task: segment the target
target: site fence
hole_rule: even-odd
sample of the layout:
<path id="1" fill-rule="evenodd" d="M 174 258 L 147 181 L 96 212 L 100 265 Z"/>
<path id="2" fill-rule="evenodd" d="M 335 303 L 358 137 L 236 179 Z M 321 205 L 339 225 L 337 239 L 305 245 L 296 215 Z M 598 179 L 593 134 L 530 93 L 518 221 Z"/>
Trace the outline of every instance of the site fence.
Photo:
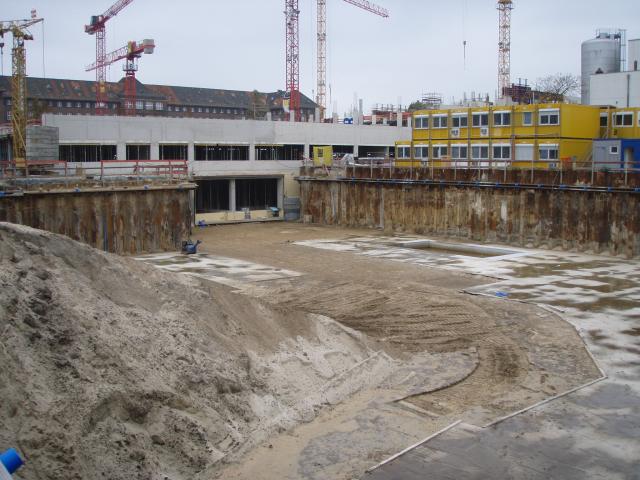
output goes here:
<path id="1" fill-rule="evenodd" d="M 470 183 L 487 185 L 542 186 L 593 188 L 628 188 L 639 192 L 640 184 L 640 161 L 601 161 L 561 159 L 541 160 L 496 160 L 482 159 L 478 160 L 442 158 L 431 160 L 420 160 L 368 157 L 334 161 L 332 165 L 316 165 L 311 160 L 303 162 L 303 175 L 344 179 L 395 180 L 461 184 Z"/>
<path id="2" fill-rule="evenodd" d="M 21 178 L 30 178 L 83 179 L 100 180 L 116 178 L 142 179 L 147 178 L 178 179 L 184 179 L 189 176 L 187 160 L 109 160 L 94 162 L 74 162 L 39 160 L 28 160 L 18 164 L 8 161 L 0 161 L 0 179 Z"/>

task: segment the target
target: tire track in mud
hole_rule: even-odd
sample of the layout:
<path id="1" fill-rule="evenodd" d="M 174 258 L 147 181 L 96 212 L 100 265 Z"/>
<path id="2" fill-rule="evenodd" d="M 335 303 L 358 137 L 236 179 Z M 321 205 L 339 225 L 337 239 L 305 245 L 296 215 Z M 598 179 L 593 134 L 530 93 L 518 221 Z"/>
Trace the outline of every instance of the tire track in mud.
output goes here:
<path id="1" fill-rule="evenodd" d="M 426 351 L 433 353 L 458 351 L 476 347 L 480 364 L 467 378 L 449 387 L 408 397 L 402 400 L 430 413 L 458 418 L 467 413 L 467 422 L 485 422 L 523 407 L 535 400 L 542 399 L 565 387 L 571 380 L 537 367 L 530 359 L 531 350 L 541 350 L 544 356 L 562 359 L 561 353 L 556 346 L 539 345 L 527 332 L 538 319 L 534 313 L 535 307 L 490 299 L 481 299 L 445 289 L 425 290 L 423 286 L 408 283 L 394 289 L 382 289 L 362 284 L 342 283 L 330 286 L 315 280 L 282 282 L 265 296 L 275 298 L 280 306 L 328 316 L 381 342 L 389 352 L 400 357 Z"/>

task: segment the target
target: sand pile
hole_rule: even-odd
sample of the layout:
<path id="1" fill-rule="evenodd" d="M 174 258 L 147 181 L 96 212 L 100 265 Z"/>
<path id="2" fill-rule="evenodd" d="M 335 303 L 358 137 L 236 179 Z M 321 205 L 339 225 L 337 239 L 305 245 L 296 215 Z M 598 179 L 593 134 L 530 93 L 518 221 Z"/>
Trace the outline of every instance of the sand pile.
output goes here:
<path id="1" fill-rule="evenodd" d="M 189 277 L 163 272 L 135 260 L 106 254 L 62 236 L 0 222 L 0 447 L 16 446 L 27 458 L 27 465 L 18 476 L 24 479 L 201 479 L 214 477 L 220 463 L 233 458 L 272 433 L 312 419 L 322 404 L 354 393 L 348 387 L 352 367 L 372 356 L 375 346 L 362 336 L 325 318 L 287 311 Z M 390 366 L 377 359 L 367 373 Z"/>

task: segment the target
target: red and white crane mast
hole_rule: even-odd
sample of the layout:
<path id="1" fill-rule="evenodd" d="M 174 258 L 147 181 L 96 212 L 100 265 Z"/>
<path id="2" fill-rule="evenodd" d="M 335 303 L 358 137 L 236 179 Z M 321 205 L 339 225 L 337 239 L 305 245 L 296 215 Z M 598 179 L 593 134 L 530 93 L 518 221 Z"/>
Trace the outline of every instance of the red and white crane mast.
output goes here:
<path id="1" fill-rule="evenodd" d="M 153 54 L 156 45 L 152 39 L 146 39 L 138 42 L 134 41 L 130 41 L 127 45 L 105 55 L 104 59 L 101 63 L 96 62 L 86 67 L 86 71 L 95 70 L 102 67 L 103 68 L 120 60 L 125 60 L 125 64 L 123 68 L 125 72 L 124 93 L 124 111 L 125 115 L 135 115 L 136 111 L 136 90 L 135 75 L 138 68 L 137 61 L 143 54 Z"/>
<path id="2" fill-rule="evenodd" d="M 327 63 L 326 48 L 327 35 L 326 18 L 326 0 L 317 0 L 317 91 L 316 102 L 319 106 L 321 119 L 324 119 L 326 108 L 326 67 Z M 384 18 L 388 18 L 389 14 L 388 10 L 373 3 L 366 0 L 343 0 L 346 2 Z"/>
<path id="3" fill-rule="evenodd" d="M 101 15 L 92 16 L 90 24 L 85 26 L 85 32 L 96 37 L 96 112 L 97 114 L 102 115 L 106 113 L 106 102 L 107 98 L 106 87 L 106 67 L 105 63 L 106 53 L 106 22 L 116 15 L 134 0 L 119 0 L 108 9 Z"/>
<path id="4" fill-rule="evenodd" d="M 298 0 L 285 0 L 286 32 L 286 92 L 289 99 L 289 110 L 294 113 L 294 117 L 295 121 L 300 121 L 301 117 L 300 112 L 299 70 L 299 4 Z"/>

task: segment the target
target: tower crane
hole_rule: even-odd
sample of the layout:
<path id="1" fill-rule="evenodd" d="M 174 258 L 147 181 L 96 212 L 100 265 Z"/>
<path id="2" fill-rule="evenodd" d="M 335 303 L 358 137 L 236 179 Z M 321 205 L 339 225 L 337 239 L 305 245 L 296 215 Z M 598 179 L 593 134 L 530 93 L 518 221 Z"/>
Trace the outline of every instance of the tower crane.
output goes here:
<path id="1" fill-rule="evenodd" d="M 324 119 L 324 114 L 326 110 L 326 64 L 327 60 L 326 53 L 326 41 L 327 37 L 326 20 L 326 0 L 317 0 L 317 91 L 316 102 L 320 108 L 320 118 Z M 366 0 L 344 0 L 345 2 L 384 18 L 388 18 L 389 14 L 388 10 L 373 3 Z"/>
<path id="2" fill-rule="evenodd" d="M 33 40 L 33 35 L 29 33 L 28 28 L 43 21 L 43 18 L 37 18 L 36 10 L 31 10 L 31 19 L 0 21 L 0 38 L 4 38 L 5 33 L 11 33 L 13 38 L 12 57 L 12 77 L 11 81 L 12 99 L 11 119 L 13 135 L 13 163 L 18 168 L 24 168 L 26 164 L 26 138 L 27 114 L 26 56 L 25 41 Z"/>
<path id="3" fill-rule="evenodd" d="M 511 13 L 514 7 L 513 0 L 498 0 L 497 8 L 499 12 L 499 50 L 498 73 L 499 86 L 498 95 L 501 98 L 504 94 L 505 89 L 511 86 L 510 74 L 511 42 Z"/>
<path id="4" fill-rule="evenodd" d="M 289 109 L 293 112 L 296 121 L 300 120 L 299 64 L 299 0 L 285 0 L 286 34 L 286 94 L 289 99 Z M 326 107 L 326 0 L 317 0 L 317 44 L 318 54 L 317 77 L 318 81 L 316 101 L 320 107 L 322 118 Z M 367 0 L 343 0 L 348 3 L 385 18 L 389 17 L 389 11 Z"/>
<path id="5" fill-rule="evenodd" d="M 286 94 L 289 100 L 289 110 L 294 113 L 294 117 L 295 121 L 300 121 L 300 103 L 299 80 L 299 15 L 298 0 L 285 0 L 286 34 Z"/>
<path id="6" fill-rule="evenodd" d="M 106 113 L 106 66 L 105 62 L 106 52 L 106 35 L 105 28 L 106 22 L 116 15 L 134 0 L 119 0 L 108 9 L 101 15 L 92 16 L 89 25 L 85 25 L 85 32 L 96 37 L 96 89 L 96 113 L 102 115 Z"/>
<path id="7" fill-rule="evenodd" d="M 136 109 L 136 90 L 135 75 L 138 68 L 137 63 L 142 54 L 153 54 L 155 47 L 153 39 L 145 39 L 138 42 L 134 41 L 130 41 L 127 45 L 105 55 L 104 60 L 99 63 L 97 61 L 86 67 L 86 71 L 96 70 L 107 66 L 121 60 L 126 60 L 123 69 L 125 71 L 124 94 L 124 109 L 125 115 L 135 115 Z"/>

